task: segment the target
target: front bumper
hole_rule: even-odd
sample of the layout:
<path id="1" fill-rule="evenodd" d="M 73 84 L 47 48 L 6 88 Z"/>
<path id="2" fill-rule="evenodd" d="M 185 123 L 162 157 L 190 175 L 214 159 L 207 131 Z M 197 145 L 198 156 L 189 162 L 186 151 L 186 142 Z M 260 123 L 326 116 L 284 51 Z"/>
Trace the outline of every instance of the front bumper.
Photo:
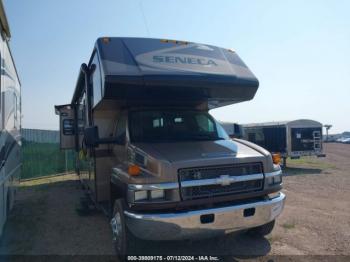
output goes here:
<path id="1" fill-rule="evenodd" d="M 284 206 L 285 196 L 282 192 L 277 197 L 252 203 L 242 204 L 223 207 L 173 213 L 164 213 L 148 214 L 136 213 L 128 211 L 124 211 L 125 215 L 126 223 L 130 231 L 136 236 L 142 239 L 149 240 L 176 240 L 209 237 L 230 232 L 251 228 L 265 224 L 275 219 L 282 211 Z"/>

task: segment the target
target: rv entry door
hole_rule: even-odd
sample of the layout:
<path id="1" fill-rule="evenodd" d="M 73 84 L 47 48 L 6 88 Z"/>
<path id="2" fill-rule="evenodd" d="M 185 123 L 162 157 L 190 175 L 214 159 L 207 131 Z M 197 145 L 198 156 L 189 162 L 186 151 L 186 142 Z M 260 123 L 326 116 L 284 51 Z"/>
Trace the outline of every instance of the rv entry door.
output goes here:
<path id="1" fill-rule="evenodd" d="M 56 106 L 56 114 L 58 114 L 60 118 L 60 148 L 63 149 L 73 149 L 75 146 L 75 132 L 76 132 L 75 128 L 76 124 L 75 125 L 74 108 L 70 105 L 63 105 L 59 106 Z"/>

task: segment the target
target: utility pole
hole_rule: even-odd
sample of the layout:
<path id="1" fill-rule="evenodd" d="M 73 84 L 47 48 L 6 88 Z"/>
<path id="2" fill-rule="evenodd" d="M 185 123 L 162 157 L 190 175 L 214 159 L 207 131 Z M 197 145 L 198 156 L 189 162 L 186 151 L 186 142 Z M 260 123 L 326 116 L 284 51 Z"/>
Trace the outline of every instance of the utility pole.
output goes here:
<path id="1" fill-rule="evenodd" d="M 326 129 L 326 140 L 328 143 L 328 137 L 329 129 L 333 126 L 329 124 L 325 124 L 324 126 Z"/>

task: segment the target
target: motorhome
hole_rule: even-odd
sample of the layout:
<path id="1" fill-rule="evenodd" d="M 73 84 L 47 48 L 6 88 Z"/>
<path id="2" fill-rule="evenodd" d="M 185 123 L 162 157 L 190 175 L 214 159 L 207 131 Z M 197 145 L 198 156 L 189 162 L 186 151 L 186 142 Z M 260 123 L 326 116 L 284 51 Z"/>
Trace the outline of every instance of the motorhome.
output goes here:
<path id="1" fill-rule="evenodd" d="M 283 211 L 285 196 L 282 192 L 282 173 L 278 163 L 274 163 L 270 153 L 257 145 L 240 139 L 231 140 L 217 121 L 208 113 L 210 109 L 253 99 L 258 87 L 258 80 L 234 51 L 210 45 L 181 41 L 139 38 L 104 37 L 97 40 L 88 64 L 82 64 L 71 103 L 54 107 L 60 122 L 60 144 L 62 149 L 76 149 L 76 169 L 81 181 L 96 205 L 110 212 L 113 240 L 118 254 L 130 254 L 135 251 L 135 243 L 139 240 L 176 240 L 208 237 L 237 230 L 248 230 L 253 233 L 263 235 L 270 233 L 278 216 Z"/>
<path id="2" fill-rule="evenodd" d="M 0 88 L 1 92 L 0 121 L 1 134 L 0 139 L 0 235 L 1 235 L 8 216 L 10 211 L 13 206 L 17 187 L 19 183 L 21 162 L 21 138 L 20 134 L 21 126 L 21 86 L 10 49 L 9 42 L 11 36 L 9 26 L 2 1 L 0 1 L 0 28 L 1 26 L 0 49 L 1 73 Z"/>

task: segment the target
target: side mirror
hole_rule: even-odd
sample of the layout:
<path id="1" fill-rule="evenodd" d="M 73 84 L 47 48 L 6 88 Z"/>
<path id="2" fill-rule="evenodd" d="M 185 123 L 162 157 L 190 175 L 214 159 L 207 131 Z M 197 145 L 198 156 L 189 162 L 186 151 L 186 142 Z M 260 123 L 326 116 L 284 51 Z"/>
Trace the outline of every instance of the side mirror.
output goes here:
<path id="1" fill-rule="evenodd" d="M 86 146 L 90 147 L 94 147 L 98 146 L 99 142 L 99 136 L 98 127 L 96 126 L 91 126 L 93 127 L 88 127 L 84 129 L 84 139 Z"/>
<path id="2" fill-rule="evenodd" d="M 243 136 L 243 130 L 242 125 L 241 125 L 234 123 L 233 126 L 233 132 L 232 136 L 236 138 L 242 138 Z"/>

